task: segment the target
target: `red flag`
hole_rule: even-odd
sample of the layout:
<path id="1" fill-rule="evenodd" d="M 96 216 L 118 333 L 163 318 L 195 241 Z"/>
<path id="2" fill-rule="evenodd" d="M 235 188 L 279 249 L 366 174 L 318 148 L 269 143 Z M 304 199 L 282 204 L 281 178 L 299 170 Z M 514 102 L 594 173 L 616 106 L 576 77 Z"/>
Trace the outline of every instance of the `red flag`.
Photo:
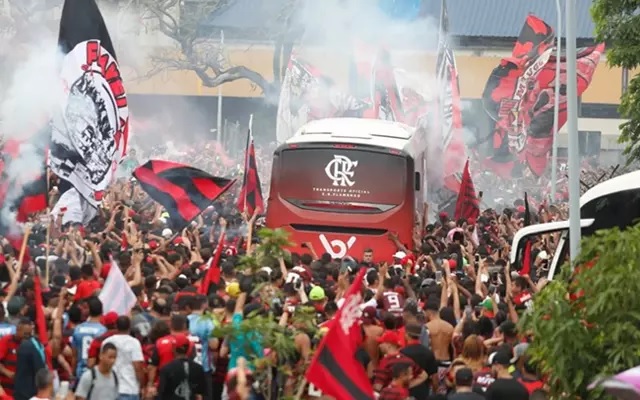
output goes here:
<path id="1" fill-rule="evenodd" d="M 343 306 L 339 309 L 329 330 L 322 340 L 317 349 L 305 376 L 308 382 L 320 389 L 325 395 L 340 399 L 353 399 L 357 400 L 374 399 L 374 392 L 364 367 L 354 357 L 357 347 L 362 340 L 360 327 L 358 321 L 360 312 L 359 307 L 362 303 L 361 291 L 366 270 L 362 268 L 346 294 Z"/>
<path id="2" fill-rule="evenodd" d="M 209 267 L 206 275 L 203 281 L 198 290 L 199 294 L 207 295 L 211 283 L 219 284 L 220 280 L 221 273 L 219 263 L 221 256 L 226 235 L 222 234 L 219 241 L 215 254 L 209 261 Z"/>
<path id="3" fill-rule="evenodd" d="M 36 329 L 38 336 L 38 338 L 43 345 L 47 345 L 48 341 L 47 329 L 43 306 L 42 292 L 42 288 L 39 274 L 37 272 L 34 277 L 34 286 L 35 308 Z"/>
<path id="4" fill-rule="evenodd" d="M 180 231 L 186 226 L 234 184 L 235 180 L 216 177 L 198 169 L 182 164 L 161 160 L 149 160 L 148 162 L 140 166 L 133 172 L 133 176 L 137 179 L 143 190 L 154 200 L 159 203 L 169 212 L 173 231 Z"/>
<path id="5" fill-rule="evenodd" d="M 255 209 L 259 208 L 262 211 L 264 211 L 264 203 L 255 155 L 254 143 L 252 133 L 252 117 L 249 126 L 246 152 L 245 157 L 245 165 L 243 183 L 237 204 L 238 210 L 242 212 L 246 209 L 249 215 L 253 215 Z"/>
<path id="6" fill-rule="evenodd" d="M 475 188 L 469 170 L 469 161 L 467 160 L 464 169 L 455 209 L 455 219 L 475 219 L 480 215 L 479 200 L 476 194 Z"/>

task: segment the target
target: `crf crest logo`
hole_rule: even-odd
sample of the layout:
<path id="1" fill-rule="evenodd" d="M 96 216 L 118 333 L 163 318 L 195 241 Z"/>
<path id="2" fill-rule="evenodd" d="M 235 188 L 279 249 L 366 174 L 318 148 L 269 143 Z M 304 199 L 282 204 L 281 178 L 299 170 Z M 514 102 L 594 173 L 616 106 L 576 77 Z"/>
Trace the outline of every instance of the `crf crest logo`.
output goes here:
<path id="1" fill-rule="evenodd" d="M 334 155 L 334 159 L 329 162 L 325 168 L 325 173 L 333 182 L 333 186 L 348 187 L 354 186 L 355 182 L 353 179 L 355 173 L 354 169 L 358 166 L 358 161 L 353 161 L 346 156 L 338 155 Z"/>

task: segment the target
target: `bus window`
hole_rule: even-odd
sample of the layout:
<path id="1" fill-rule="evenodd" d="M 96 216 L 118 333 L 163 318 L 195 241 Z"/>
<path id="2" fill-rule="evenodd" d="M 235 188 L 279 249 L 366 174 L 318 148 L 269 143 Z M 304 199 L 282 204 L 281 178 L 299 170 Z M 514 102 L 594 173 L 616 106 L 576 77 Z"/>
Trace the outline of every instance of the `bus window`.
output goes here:
<path id="1" fill-rule="evenodd" d="M 593 223 L 588 226 L 582 228 L 582 237 L 587 237 L 602 229 L 610 229 L 616 227 L 623 229 L 640 221 L 640 189 L 636 188 L 612 193 L 607 195 L 593 199 L 581 207 L 581 219 L 593 218 Z M 550 279 L 559 273 L 562 266 L 569 258 L 569 231 L 564 231 L 560 237 L 558 249 L 559 254 L 555 255 L 552 268 L 549 275 Z"/>
<path id="2" fill-rule="evenodd" d="M 591 226 L 582 230 L 584 236 L 588 236 L 601 229 L 607 229 L 615 227 L 623 229 L 637 222 L 640 217 L 640 189 L 630 189 L 609 194 L 591 201 L 581 207 L 581 218 L 594 218 L 595 220 Z"/>
<path id="3" fill-rule="evenodd" d="M 406 184 L 413 186 L 413 176 L 407 174 L 407 159 L 403 156 L 368 150 L 357 150 L 322 148 L 297 148 L 282 150 L 278 160 L 279 169 L 278 176 L 279 196 L 284 200 L 300 208 L 320 211 L 360 213 L 377 213 L 387 211 L 403 203 L 406 198 Z"/>

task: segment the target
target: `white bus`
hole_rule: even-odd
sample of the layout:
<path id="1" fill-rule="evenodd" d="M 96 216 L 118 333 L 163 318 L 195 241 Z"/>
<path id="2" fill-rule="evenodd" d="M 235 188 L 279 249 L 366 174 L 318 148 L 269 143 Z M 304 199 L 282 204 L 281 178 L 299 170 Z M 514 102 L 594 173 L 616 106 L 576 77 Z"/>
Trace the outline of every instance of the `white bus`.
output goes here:
<path id="1" fill-rule="evenodd" d="M 581 218 L 580 223 L 583 237 L 592 235 L 595 231 L 617 227 L 623 229 L 635 223 L 640 222 L 640 170 L 613 178 L 595 186 L 580 197 L 580 212 Z M 569 249 L 569 221 L 558 221 L 528 226 L 521 229 L 514 235 L 510 256 L 510 260 L 512 265 L 518 262 L 523 253 L 523 249 L 527 238 L 540 235 L 558 232 L 562 232 L 553 258 L 550 263 L 547 277 L 550 281 L 559 271 L 560 266 L 564 263 L 567 258 Z"/>
<path id="2" fill-rule="evenodd" d="M 422 207 L 426 180 L 426 137 L 420 130 L 400 123 L 374 119 L 335 118 L 315 120 L 307 123 L 293 136 L 275 150 L 274 154 L 266 220 L 268 228 L 282 228 L 289 232 L 291 240 L 298 245 L 290 250 L 304 252 L 302 245 L 308 242 L 320 251 L 329 253 L 333 258 L 341 258 L 348 254 L 360 256 L 367 248 L 375 248 L 379 259 L 388 258 L 397 250 L 387 237 L 389 232 L 397 232 L 401 241 L 411 246 L 415 212 Z"/>

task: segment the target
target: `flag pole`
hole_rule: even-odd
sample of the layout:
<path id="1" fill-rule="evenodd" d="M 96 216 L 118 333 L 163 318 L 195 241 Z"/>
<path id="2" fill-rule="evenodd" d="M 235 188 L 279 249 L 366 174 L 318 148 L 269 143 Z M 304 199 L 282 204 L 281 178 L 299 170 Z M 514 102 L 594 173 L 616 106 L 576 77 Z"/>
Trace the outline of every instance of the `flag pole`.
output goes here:
<path id="1" fill-rule="evenodd" d="M 52 221 L 51 210 L 49 204 L 50 199 L 49 197 L 50 191 L 49 184 L 50 186 L 49 173 L 49 167 L 45 164 L 46 191 L 47 209 L 46 207 L 47 217 L 46 241 L 45 254 L 45 284 L 47 288 L 49 284 L 50 274 L 49 264 L 50 250 L 50 239 L 51 235 Z"/>
<path id="2" fill-rule="evenodd" d="M 253 114 L 250 114 L 249 125 L 247 136 L 247 141 L 245 151 L 245 163 L 244 174 L 243 179 L 245 184 L 242 187 L 246 186 L 247 175 L 249 164 L 249 147 L 251 142 L 252 130 L 253 118 Z M 244 204 L 244 209 L 247 210 L 247 192 L 245 189 L 243 192 L 244 200 L 243 198 Z M 243 211 L 245 210 L 240 210 Z"/>
<path id="3" fill-rule="evenodd" d="M 31 232 L 31 227 L 27 226 L 24 232 L 23 240 L 21 246 L 19 255 L 18 260 L 18 265 L 21 269 L 23 263 L 26 252 L 26 249 L 29 237 Z"/>
<path id="4" fill-rule="evenodd" d="M 573 267 L 579 253 L 581 236 L 580 215 L 580 161 L 578 131 L 578 117 L 577 70 L 576 27 L 576 0 L 569 0 L 565 2 L 566 24 L 566 46 L 567 78 L 568 142 L 569 194 L 569 211 L 570 259 Z"/>
<path id="5" fill-rule="evenodd" d="M 50 263 L 49 259 L 50 255 L 50 240 L 51 234 L 52 220 L 49 207 L 47 207 L 47 213 L 48 221 L 47 226 L 45 244 L 46 242 L 45 253 L 45 284 L 48 288 L 50 277 Z"/>
<path id="6" fill-rule="evenodd" d="M 553 132 L 551 183 L 551 190 L 552 202 L 556 200 L 557 178 L 558 141 L 559 115 L 559 109 L 560 87 L 561 83 L 560 81 L 561 71 L 560 67 L 561 61 L 562 31 L 562 13 L 561 0 L 556 0 L 557 23 L 556 24 L 557 32 L 556 57 L 555 80 Z"/>
<path id="7" fill-rule="evenodd" d="M 223 100 L 222 85 L 219 85 L 218 88 L 217 111 L 217 142 L 221 144 L 222 136 L 222 102 Z M 220 51 L 223 52 L 224 40 L 224 32 L 225 31 L 221 30 L 220 45 Z"/>

